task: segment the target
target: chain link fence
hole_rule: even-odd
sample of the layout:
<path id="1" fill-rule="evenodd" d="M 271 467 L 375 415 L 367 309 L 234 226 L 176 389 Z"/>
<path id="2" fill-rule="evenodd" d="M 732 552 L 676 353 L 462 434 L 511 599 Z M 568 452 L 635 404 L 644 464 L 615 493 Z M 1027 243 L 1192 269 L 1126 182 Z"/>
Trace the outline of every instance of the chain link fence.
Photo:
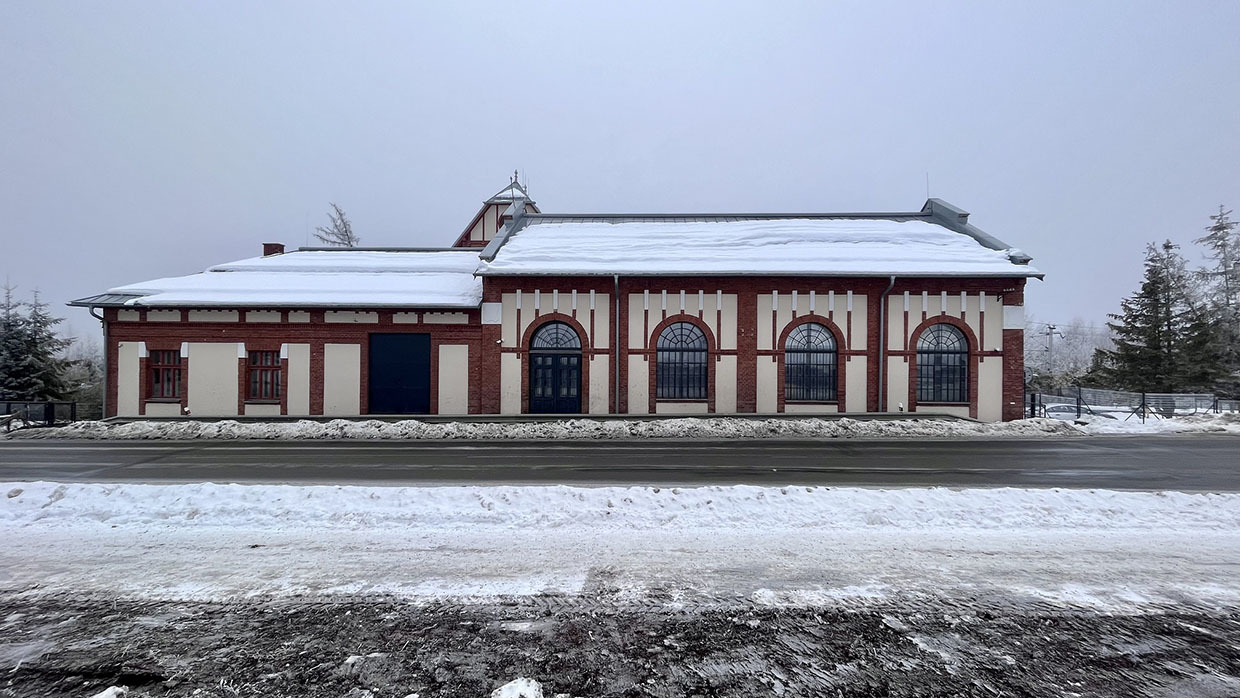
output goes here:
<path id="1" fill-rule="evenodd" d="M 1145 393 L 1078 387 L 1070 387 L 1036 392 L 1026 392 L 1025 416 L 1072 418 L 1094 415 L 1123 419 L 1132 418 L 1167 418 L 1209 413 L 1240 412 L 1240 400 L 1221 399 L 1211 394 L 1179 393 Z"/>
<path id="2" fill-rule="evenodd" d="M 77 402 L 54 402 L 0 401 L 0 426 L 7 431 L 17 428 L 37 426 L 53 426 L 67 424 L 77 421 L 78 417 Z"/>

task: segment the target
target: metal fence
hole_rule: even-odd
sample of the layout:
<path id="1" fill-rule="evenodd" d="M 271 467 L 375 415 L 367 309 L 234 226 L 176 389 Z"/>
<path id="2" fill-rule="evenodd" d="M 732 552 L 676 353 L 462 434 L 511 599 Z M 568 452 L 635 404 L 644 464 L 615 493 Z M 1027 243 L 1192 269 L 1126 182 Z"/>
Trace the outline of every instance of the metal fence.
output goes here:
<path id="1" fill-rule="evenodd" d="M 1072 411 L 1079 417 L 1094 414 L 1102 414 L 1119 418 L 1139 417 L 1164 418 L 1209 413 L 1240 412 L 1240 400 L 1221 399 L 1211 394 L 1175 393 L 1151 393 L 1120 391 L 1078 387 L 1043 390 L 1043 392 L 1026 392 L 1025 416 L 1071 416 Z"/>
<path id="2" fill-rule="evenodd" d="M 0 401 L 0 420 L 7 431 L 17 428 L 37 426 L 53 426 L 67 424 L 77 421 L 78 404 L 74 402 L 54 402 Z"/>

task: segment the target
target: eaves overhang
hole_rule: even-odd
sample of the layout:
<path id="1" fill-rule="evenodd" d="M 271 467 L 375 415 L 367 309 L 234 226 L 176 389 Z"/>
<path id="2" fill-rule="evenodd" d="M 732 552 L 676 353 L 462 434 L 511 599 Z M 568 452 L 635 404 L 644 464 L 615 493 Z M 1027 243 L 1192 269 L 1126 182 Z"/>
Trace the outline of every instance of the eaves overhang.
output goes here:
<path id="1" fill-rule="evenodd" d="M 140 294 L 99 294 L 69 301 L 66 305 L 76 307 L 126 307 L 131 301 L 144 297 Z"/>

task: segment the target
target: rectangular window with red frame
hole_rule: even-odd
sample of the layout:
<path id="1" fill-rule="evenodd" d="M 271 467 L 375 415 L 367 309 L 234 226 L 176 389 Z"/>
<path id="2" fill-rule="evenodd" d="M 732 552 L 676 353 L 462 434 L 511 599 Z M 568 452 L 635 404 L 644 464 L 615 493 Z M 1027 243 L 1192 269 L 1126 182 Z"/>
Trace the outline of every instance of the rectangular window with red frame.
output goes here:
<path id="1" fill-rule="evenodd" d="M 278 351 L 250 351 L 247 366 L 248 380 L 247 401 L 279 401 L 281 396 L 281 361 Z"/>
<path id="2" fill-rule="evenodd" d="M 149 352 L 148 361 L 148 368 L 151 373 L 151 380 L 148 397 L 152 399 L 179 399 L 181 395 L 181 356 L 179 350 L 157 350 Z"/>

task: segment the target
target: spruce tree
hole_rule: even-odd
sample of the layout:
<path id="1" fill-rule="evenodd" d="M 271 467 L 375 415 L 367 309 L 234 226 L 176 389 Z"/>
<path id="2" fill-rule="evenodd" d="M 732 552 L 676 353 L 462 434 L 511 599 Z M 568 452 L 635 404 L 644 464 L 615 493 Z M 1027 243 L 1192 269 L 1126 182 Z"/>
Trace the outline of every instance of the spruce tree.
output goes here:
<path id="1" fill-rule="evenodd" d="M 36 293 L 32 302 L 26 303 L 15 300 L 12 286 L 5 286 L 3 303 L 0 307 L 0 401 L 39 401 L 64 399 L 69 392 L 64 375 L 69 362 L 60 355 L 72 342 L 56 335 L 55 328 L 62 320 L 51 315 Z"/>
<path id="2" fill-rule="evenodd" d="M 1177 369 L 1173 380 L 1177 392 L 1213 393 L 1225 372 L 1222 360 L 1219 325 L 1203 307 L 1196 307 L 1187 312 L 1182 320 L 1176 354 Z"/>
<path id="3" fill-rule="evenodd" d="M 1211 224 L 1206 228 L 1207 234 L 1195 241 L 1208 249 L 1207 256 L 1214 264 L 1200 272 L 1206 283 L 1207 308 L 1215 327 L 1216 356 L 1220 367 L 1213 386 L 1215 392 L 1226 397 L 1240 397 L 1240 225 L 1230 219 L 1232 212 L 1220 205 L 1218 213 L 1210 217 Z"/>
<path id="4" fill-rule="evenodd" d="M 66 380 L 66 374 L 71 362 L 63 356 L 63 352 L 72 344 L 72 340 L 60 337 L 56 332 L 56 326 L 63 322 L 62 318 L 53 317 L 48 311 L 47 305 L 40 300 L 39 294 L 35 290 L 32 300 L 27 304 L 28 310 L 26 318 L 26 338 L 29 354 L 33 360 L 32 377 L 33 381 L 32 400 L 65 400 L 72 391 Z"/>
<path id="5" fill-rule="evenodd" d="M 1144 278 L 1139 292 L 1121 302 L 1121 313 L 1108 315 L 1114 321 L 1106 323 L 1114 335 L 1114 350 L 1100 350 L 1101 355 L 1095 365 L 1106 381 L 1115 387 L 1134 391 L 1157 392 L 1175 392 L 1185 374 L 1182 352 L 1185 321 L 1191 308 L 1188 296 L 1187 274 L 1184 261 L 1170 240 L 1159 246 L 1151 244 L 1147 247 Z"/>
<path id="6" fill-rule="evenodd" d="M 30 359 L 26 356 L 27 334 L 26 319 L 22 313 L 23 304 L 15 299 L 13 294 L 14 288 L 6 284 L 4 288 L 4 299 L 0 311 L 0 401 L 27 400 L 34 387 Z"/>

